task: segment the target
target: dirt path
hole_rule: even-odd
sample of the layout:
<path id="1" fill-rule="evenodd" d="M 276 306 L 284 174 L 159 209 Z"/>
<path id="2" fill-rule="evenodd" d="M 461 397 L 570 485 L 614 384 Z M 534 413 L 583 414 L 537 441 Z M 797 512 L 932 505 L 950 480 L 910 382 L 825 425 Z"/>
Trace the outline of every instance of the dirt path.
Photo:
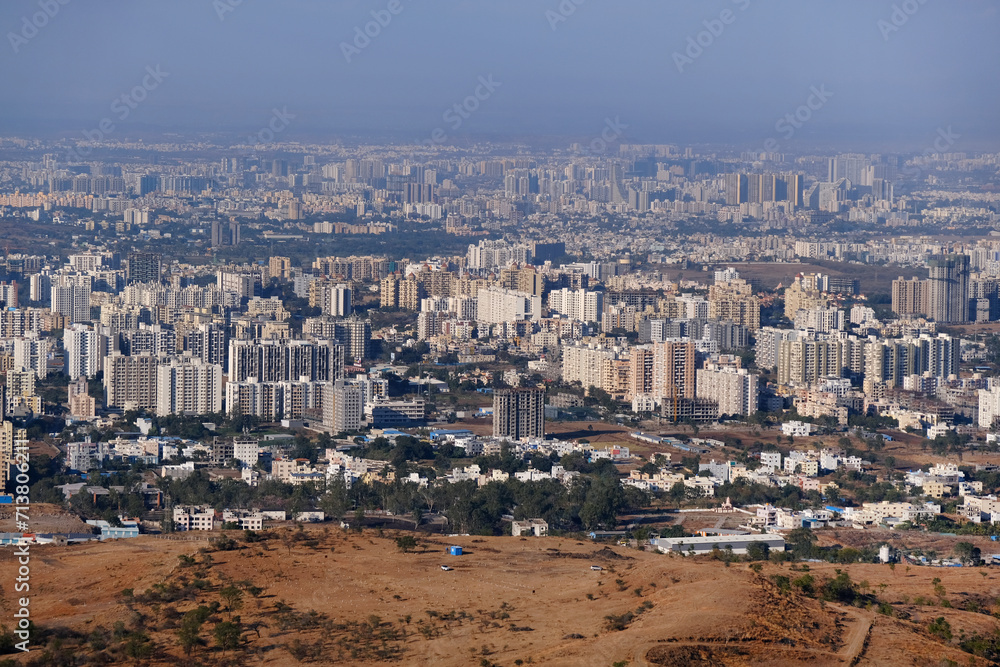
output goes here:
<path id="1" fill-rule="evenodd" d="M 866 641 L 872 629 L 872 619 L 867 615 L 855 609 L 832 604 L 827 605 L 855 618 L 858 622 L 851 630 L 851 636 L 844 646 L 837 654 L 852 665 L 860 658 L 865 646 Z"/>

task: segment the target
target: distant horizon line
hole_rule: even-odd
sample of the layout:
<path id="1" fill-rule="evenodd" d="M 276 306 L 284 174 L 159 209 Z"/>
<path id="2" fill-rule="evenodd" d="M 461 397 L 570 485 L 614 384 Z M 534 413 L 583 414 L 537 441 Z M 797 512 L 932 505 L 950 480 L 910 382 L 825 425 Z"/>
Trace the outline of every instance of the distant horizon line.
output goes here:
<path id="1" fill-rule="evenodd" d="M 588 143 L 593 137 L 574 134 L 537 134 L 490 132 L 454 136 L 457 140 L 428 146 L 403 132 L 386 130 L 300 131 L 256 146 L 261 153 L 283 152 L 298 145 L 309 144 L 320 146 L 377 146 L 409 148 L 418 147 L 420 152 L 437 152 L 443 150 L 471 151 L 484 144 L 495 147 L 508 145 L 531 150 L 571 152 L 573 144 Z M 583 150 L 577 156 L 604 159 L 618 157 L 618 146 L 671 146 L 682 152 L 689 148 L 702 158 L 707 153 L 770 153 L 796 157 L 819 156 L 836 153 L 893 154 L 935 153 L 940 154 L 962 153 L 985 154 L 1000 152 L 1000 140 L 971 141 L 963 138 L 962 145 L 950 147 L 943 151 L 934 150 L 933 141 L 894 142 L 822 141 L 766 152 L 762 141 L 687 140 L 642 140 L 638 138 L 625 138 L 608 146 L 601 154 Z M 95 147 L 104 150 L 123 150 L 122 144 L 151 143 L 196 144 L 202 142 L 212 143 L 214 149 L 224 150 L 253 145 L 245 141 L 248 137 L 238 130 L 151 129 L 136 132 L 134 128 L 131 133 L 96 142 L 85 141 L 80 131 L 57 130 L 41 132 L 25 132 L 0 129 L 0 140 L 23 140 L 60 145 L 70 143 Z M 685 158 L 683 155 L 659 156 L 664 159 Z"/>

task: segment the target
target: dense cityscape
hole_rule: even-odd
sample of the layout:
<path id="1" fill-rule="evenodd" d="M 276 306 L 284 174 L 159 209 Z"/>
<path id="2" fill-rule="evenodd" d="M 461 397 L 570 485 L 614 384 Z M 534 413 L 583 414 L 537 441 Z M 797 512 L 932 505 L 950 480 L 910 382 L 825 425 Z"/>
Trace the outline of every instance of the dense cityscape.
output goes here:
<path id="1" fill-rule="evenodd" d="M 337 664 L 526 665 L 988 665 L 1000 660 L 1000 170 L 996 86 L 989 84 L 998 8 L 987 0 L 945 10 L 923 0 L 826 6 L 744 0 L 623 7 L 569 0 L 528 8 L 518 3 L 291 3 L 280 10 L 232 0 L 85 9 L 68 0 L 34 0 L 0 9 L 10 49 L 0 79 L 9 93 L 0 124 L 0 667 Z"/>

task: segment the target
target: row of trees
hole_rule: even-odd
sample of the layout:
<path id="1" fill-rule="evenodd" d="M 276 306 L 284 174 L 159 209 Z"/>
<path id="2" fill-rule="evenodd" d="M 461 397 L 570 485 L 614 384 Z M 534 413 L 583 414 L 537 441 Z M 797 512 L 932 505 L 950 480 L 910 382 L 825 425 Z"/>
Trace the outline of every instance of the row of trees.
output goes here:
<path id="1" fill-rule="evenodd" d="M 433 484 L 427 487 L 404 481 L 363 483 L 358 482 L 348 488 L 342 480 L 294 485 L 268 479 L 254 487 L 234 479 L 211 480 L 204 471 L 198 471 L 183 479 L 164 478 L 158 481 L 158 487 L 170 504 L 207 504 L 217 509 L 230 508 L 281 509 L 292 513 L 320 509 L 330 517 L 343 517 L 359 510 L 386 510 L 394 514 L 414 517 L 418 525 L 425 514 L 438 511 L 447 517 L 451 529 L 480 534 L 499 534 L 504 531 L 505 517 L 546 519 L 554 530 L 575 531 L 615 527 L 619 514 L 648 505 L 648 494 L 632 487 L 623 487 L 607 465 L 591 469 L 592 475 L 581 475 L 568 487 L 556 480 L 525 482 L 512 479 L 479 487 L 475 481 Z M 145 498 L 136 490 L 142 478 L 140 473 L 125 471 L 102 480 L 105 485 L 125 487 L 106 495 L 77 494 L 68 503 L 72 509 L 87 518 L 103 517 L 113 522 L 119 514 L 137 517 L 145 511 Z M 32 497 L 46 502 L 63 503 L 62 493 L 54 485 L 64 481 L 58 477 L 44 477 L 32 487 Z M 571 465 L 582 463 L 575 460 L 565 461 Z"/>
<path id="2" fill-rule="evenodd" d="M 383 509 L 399 515 L 412 515 L 419 521 L 427 512 L 439 512 L 447 517 L 450 530 L 487 535 L 503 534 L 505 526 L 504 516 L 512 516 L 516 519 L 544 518 L 553 530 L 573 531 L 614 528 L 618 515 L 647 505 L 649 500 L 646 493 L 631 487 L 623 487 L 615 477 L 601 476 L 579 477 L 568 487 L 555 480 L 524 482 L 513 479 L 503 482 L 493 482 L 481 487 L 473 480 L 424 487 L 398 481 L 393 483 L 356 484 L 349 489 L 339 483 L 331 484 L 319 499 L 318 506 L 330 515 L 342 516 L 352 509 Z"/>

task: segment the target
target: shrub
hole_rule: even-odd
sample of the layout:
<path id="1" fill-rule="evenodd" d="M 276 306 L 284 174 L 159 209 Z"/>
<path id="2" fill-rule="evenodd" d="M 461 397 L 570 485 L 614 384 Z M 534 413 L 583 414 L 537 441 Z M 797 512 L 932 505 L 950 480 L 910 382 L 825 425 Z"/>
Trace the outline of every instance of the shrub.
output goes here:
<path id="1" fill-rule="evenodd" d="M 938 617 L 928 625 L 928 630 L 931 634 L 945 641 L 951 641 L 953 636 L 950 624 L 944 617 Z"/>
<path id="2" fill-rule="evenodd" d="M 625 630 L 635 617 L 632 612 L 625 612 L 624 614 L 618 615 L 607 615 L 605 618 L 605 628 L 609 631 L 621 631 Z"/>

